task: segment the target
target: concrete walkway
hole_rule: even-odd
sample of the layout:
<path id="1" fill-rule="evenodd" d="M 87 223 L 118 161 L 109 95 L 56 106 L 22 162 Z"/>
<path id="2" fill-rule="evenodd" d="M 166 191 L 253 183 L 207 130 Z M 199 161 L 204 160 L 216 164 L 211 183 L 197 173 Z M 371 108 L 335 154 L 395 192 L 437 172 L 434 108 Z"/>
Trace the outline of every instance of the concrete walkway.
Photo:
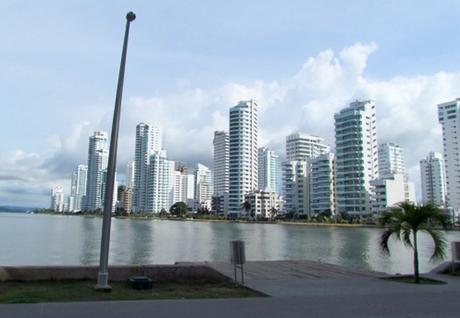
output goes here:
<path id="1" fill-rule="evenodd" d="M 247 264 L 246 285 L 273 297 L 246 299 L 132 301 L 101 302 L 15 305 L 0 305 L 0 318 L 56 317 L 114 317 L 158 317 L 197 317 L 201 318 L 212 317 L 226 318 L 243 317 L 261 317 L 265 318 L 276 317 L 460 317 L 460 278 L 431 274 L 431 276 L 449 283 L 444 285 L 417 285 L 386 281 L 379 279 L 380 273 L 359 271 L 322 263 L 303 262 L 251 262 Z M 233 277 L 233 268 L 225 263 L 206 263 L 220 272 Z"/>

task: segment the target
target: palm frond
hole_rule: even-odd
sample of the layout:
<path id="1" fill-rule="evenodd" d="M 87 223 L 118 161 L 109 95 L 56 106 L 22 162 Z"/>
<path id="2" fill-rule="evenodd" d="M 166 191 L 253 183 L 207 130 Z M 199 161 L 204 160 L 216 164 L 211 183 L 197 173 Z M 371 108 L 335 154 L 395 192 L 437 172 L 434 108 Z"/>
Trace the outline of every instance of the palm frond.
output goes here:
<path id="1" fill-rule="evenodd" d="M 379 244 L 380 247 L 383 253 L 389 255 L 390 253 L 388 242 L 390 237 L 394 232 L 395 234 L 394 229 L 390 228 L 389 228 L 385 230 L 380 237 Z"/>
<path id="2" fill-rule="evenodd" d="M 420 229 L 425 232 L 429 234 L 432 238 L 434 243 L 434 249 L 433 253 L 431 257 L 431 260 L 441 259 L 445 258 L 447 243 L 442 232 L 428 227 L 421 227 Z"/>

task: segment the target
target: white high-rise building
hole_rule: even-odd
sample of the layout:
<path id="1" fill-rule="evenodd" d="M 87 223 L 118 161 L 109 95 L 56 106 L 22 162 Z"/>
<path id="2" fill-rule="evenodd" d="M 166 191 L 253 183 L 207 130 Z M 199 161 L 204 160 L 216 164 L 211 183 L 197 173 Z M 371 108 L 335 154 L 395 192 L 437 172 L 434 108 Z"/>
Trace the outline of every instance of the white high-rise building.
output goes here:
<path id="1" fill-rule="evenodd" d="M 51 209 L 56 212 L 64 212 L 64 196 L 63 187 L 61 186 L 55 186 L 51 191 Z"/>
<path id="2" fill-rule="evenodd" d="M 379 173 L 380 178 L 390 177 L 394 174 L 398 174 L 405 175 L 406 173 L 405 167 L 404 150 L 400 146 L 393 143 L 384 143 L 379 145 L 378 151 Z"/>
<path id="3" fill-rule="evenodd" d="M 444 207 L 446 206 L 446 193 L 445 170 L 443 157 L 441 153 L 430 152 L 427 157 L 427 158 L 420 161 L 421 182 L 422 192 L 422 199 L 424 204 L 431 203 L 437 206 Z"/>
<path id="4" fill-rule="evenodd" d="M 211 170 L 207 167 L 201 164 L 197 164 L 195 172 L 195 200 L 198 206 L 205 204 L 210 207 L 211 205 L 211 200 L 213 191 L 212 186 L 212 174 Z"/>
<path id="5" fill-rule="evenodd" d="M 159 154 L 161 151 L 161 133 L 159 128 L 146 123 L 141 123 L 136 126 L 136 131 L 134 171 L 133 200 L 133 212 L 140 212 L 147 211 L 147 192 L 151 190 L 148 189 L 148 173 L 151 156 L 156 153 Z"/>
<path id="6" fill-rule="evenodd" d="M 140 211 L 154 213 L 159 213 L 162 209 L 169 211 L 170 206 L 173 204 L 174 196 L 175 170 L 175 162 L 167 159 L 165 150 L 160 152 L 156 152 L 149 157 L 147 168 L 147 173 L 146 177 L 147 181 L 145 196 L 145 207 Z"/>
<path id="7" fill-rule="evenodd" d="M 214 131 L 213 148 L 213 182 L 214 186 L 213 191 L 215 195 L 220 195 L 224 193 L 228 193 L 229 189 L 229 136 L 227 132 L 223 131 Z"/>
<path id="8" fill-rule="evenodd" d="M 408 183 L 405 175 L 401 174 L 391 174 L 384 178 L 379 178 L 371 181 L 373 188 L 374 194 L 372 210 L 374 214 L 379 214 L 386 211 L 390 208 L 393 207 L 402 202 L 407 201 L 414 203 L 416 202 L 414 184 L 410 182 Z"/>
<path id="9" fill-rule="evenodd" d="M 312 158 L 329 151 L 329 146 L 324 144 L 323 143 L 323 139 L 317 136 L 300 133 L 294 133 L 287 136 L 286 139 L 286 161 L 307 160 L 308 158 Z"/>
<path id="10" fill-rule="evenodd" d="M 274 192 L 280 195 L 281 191 L 281 166 L 279 157 L 276 152 L 266 147 L 263 147 L 258 149 L 258 185 L 259 189 Z"/>
<path id="11" fill-rule="evenodd" d="M 253 100 L 241 101 L 229 110 L 229 208 L 228 213 L 233 214 L 240 214 L 242 210 L 241 206 L 247 193 L 258 188 L 258 108 L 257 103 Z"/>
<path id="12" fill-rule="evenodd" d="M 370 181 L 378 178 L 378 152 L 377 137 L 376 114 L 375 104 L 371 101 L 357 101 L 350 103 L 349 107 L 343 109 L 334 115 L 335 123 L 336 163 L 336 207 L 337 213 L 344 213 L 352 215 L 368 215 L 372 213 L 372 188 Z"/>
<path id="13" fill-rule="evenodd" d="M 75 169 L 72 174 L 71 181 L 71 190 L 69 200 L 69 212 L 77 212 L 82 210 L 83 202 L 84 198 L 86 194 L 87 186 L 87 180 L 88 166 L 84 165 L 78 165 Z"/>
<path id="14" fill-rule="evenodd" d="M 126 187 L 131 189 L 134 187 L 135 177 L 135 162 L 133 161 L 129 161 L 126 166 Z"/>
<path id="15" fill-rule="evenodd" d="M 195 204 L 194 205 L 195 197 L 195 175 L 191 174 L 188 174 L 184 171 L 175 171 L 175 177 L 174 198 L 173 203 L 182 202 L 186 203 L 188 207 L 193 208 Z"/>
<path id="16" fill-rule="evenodd" d="M 335 163 L 335 157 L 333 153 L 328 152 L 320 155 L 309 160 L 311 169 L 310 176 L 310 206 L 311 212 L 314 216 L 320 213 L 328 212 L 335 215 L 335 171 L 334 167 Z"/>
<path id="17" fill-rule="evenodd" d="M 438 117 L 439 121 L 442 125 L 443 139 L 443 149 L 446 177 L 447 205 L 457 211 L 460 211 L 460 144 L 460 98 L 452 101 L 444 103 L 438 105 Z"/>
<path id="18" fill-rule="evenodd" d="M 329 146 L 324 144 L 321 137 L 300 133 L 294 133 L 286 137 L 286 156 L 287 160 L 283 163 L 283 194 L 285 201 L 284 210 L 289 213 L 293 213 L 311 216 L 310 201 L 310 174 L 311 168 L 310 163 L 310 159 L 314 158 L 329 151 Z"/>
<path id="19" fill-rule="evenodd" d="M 103 208 L 102 201 L 102 172 L 107 168 L 108 162 L 107 137 L 107 133 L 102 131 L 96 131 L 89 139 L 88 159 L 87 184 L 86 195 L 84 201 L 84 210 L 93 211 Z"/>

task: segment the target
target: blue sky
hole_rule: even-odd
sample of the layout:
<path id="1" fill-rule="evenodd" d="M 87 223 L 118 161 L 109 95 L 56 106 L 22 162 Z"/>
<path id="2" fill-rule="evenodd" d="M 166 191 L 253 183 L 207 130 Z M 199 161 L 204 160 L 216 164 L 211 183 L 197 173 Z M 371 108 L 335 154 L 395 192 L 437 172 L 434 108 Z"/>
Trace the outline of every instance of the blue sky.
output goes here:
<path id="1" fill-rule="evenodd" d="M 126 75 L 120 151 L 120 167 L 133 156 L 133 137 L 135 123 L 145 120 L 163 127 L 165 137 L 164 144 L 171 158 L 192 164 L 197 162 L 210 163 L 212 133 L 213 129 L 226 129 L 227 110 L 241 98 L 258 98 L 261 105 L 261 145 L 268 145 L 282 152 L 285 134 L 298 130 L 322 136 L 333 146 L 332 114 L 353 98 L 371 98 L 376 101 L 380 141 L 394 141 L 406 148 L 408 168 L 412 179 L 418 184 L 418 161 L 431 150 L 441 151 L 440 129 L 435 117 L 436 104 L 460 96 L 460 52 L 457 38 L 460 3 L 456 1 L 383 1 L 162 1 L 6 1 L 0 3 L 1 18 L 0 82 L 2 101 L 0 123 L 0 158 L 3 162 L 0 172 L 0 204 L 47 205 L 49 187 L 61 183 L 68 191 L 71 168 L 79 163 L 86 163 L 87 137 L 96 129 L 109 130 L 124 28 L 124 15 L 131 9 L 138 15 L 132 26 Z M 403 116 L 412 118 L 395 127 L 391 125 Z M 422 135 L 426 139 L 423 144 L 415 143 Z"/>

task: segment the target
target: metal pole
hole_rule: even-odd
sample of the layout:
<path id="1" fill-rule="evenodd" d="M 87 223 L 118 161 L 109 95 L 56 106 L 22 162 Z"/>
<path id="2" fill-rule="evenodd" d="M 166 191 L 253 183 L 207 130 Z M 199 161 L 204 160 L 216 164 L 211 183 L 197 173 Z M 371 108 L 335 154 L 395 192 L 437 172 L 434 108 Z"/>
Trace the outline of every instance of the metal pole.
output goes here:
<path id="1" fill-rule="evenodd" d="M 96 289 L 110 291 L 111 287 L 108 283 L 108 263 L 109 253 L 110 233 L 113 197 L 115 176 L 119 127 L 121 104 L 122 98 L 124 77 L 128 39 L 130 22 L 132 22 L 136 17 L 133 12 L 129 12 L 126 17 L 126 26 L 121 60 L 120 65 L 114 112 L 111 136 L 107 176 L 107 180 L 105 192 L 101 244 L 100 261 Z"/>

